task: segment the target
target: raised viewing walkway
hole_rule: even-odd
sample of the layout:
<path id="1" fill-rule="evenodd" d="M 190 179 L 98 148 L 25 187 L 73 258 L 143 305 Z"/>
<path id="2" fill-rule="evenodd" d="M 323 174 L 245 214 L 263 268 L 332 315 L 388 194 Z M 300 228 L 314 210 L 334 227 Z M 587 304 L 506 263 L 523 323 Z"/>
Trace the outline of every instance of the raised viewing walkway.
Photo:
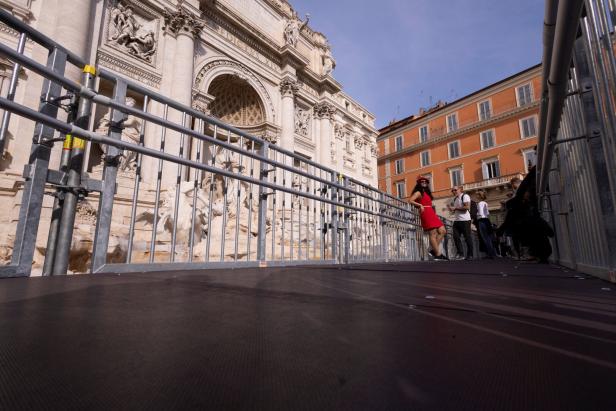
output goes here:
<path id="1" fill-rule="evenodd" d="M 4 279 L 0 285 L 0 409 L 409 409 L 616 410 L 616 288 L 613 284 L 556 266 L 501 260 L 493 262 L 408 263 L 335 267 L 245 269 L 195 272 L 114 274 Z"/>

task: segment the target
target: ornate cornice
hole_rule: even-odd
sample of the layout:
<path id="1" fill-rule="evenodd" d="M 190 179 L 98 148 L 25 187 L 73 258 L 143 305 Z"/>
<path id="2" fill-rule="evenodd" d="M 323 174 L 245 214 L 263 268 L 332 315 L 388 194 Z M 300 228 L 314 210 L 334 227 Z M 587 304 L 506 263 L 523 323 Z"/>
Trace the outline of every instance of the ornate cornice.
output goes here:
<path id="1" fill-rule="evenodd" d="M 280 83 L 280 90 L 283 97 L 291 97 L 295 96 L 298 92 L 300 88 L 300 87 L 297 81 L 290 78 L 284 78 Z"/>
<path id="2" fill-rule="evenodd" d="M 196 37 L 199 35 L 205 24 L 197 17 L 187 11 L 178 4 L 177 9 L 174 10 L 166 8 L 163 12 L 164 21 L 164 25 L 163 29 L 168 33 L 174 36 L 176 36 L 181 33 L 186 34 L 190 34 Z"/>
<path id="3" fill-rule="evenodd" d="M 210 114 L 209 105 L 214 99 L 214 97 L 202 91 L 197 89 L 193 89 L 192 94 L 192 108 L 205 114 Z"/>
<path id="4" fill-rule="evenodd" d="M 212 30 L 221 36 L 226 40 L 234 44 L 242 50 L 254 58 L 254 60 L 266 65 L 271 69 L 279 69 L 281 62 L 280 56 L 278 54 L 278 45 L 262 34 L 255 30 L 247 30 L 247 26 L 242 24 L 244 20 L 222 4 L 218 4 L 216 9 L 210 8 L 202 9 L 203 17 L 209 20 L 208 30 Z"/>
<path id="5" fill-rule="evenodd" d="M 22 6 L 18 4 L 14 1 L 0 0 L 0 7 L 8 11 L 16 17 L 23 21 L 24 23 L 29 24 L 33 18 L 33 14 L 31 10 L 29 5 L 27 6 Z M 28 5 L 31 2 L 27 2 Z"/>
<path id="6" fill-rule="evenodd" d="M 112 70 L 125 75 L 132 79 L 146 84 L 150 86 L 158 88 L 160 84 L 161 80 L 160 76 L 151 72 L 144 70 L 129 63 L 124 59 L 119 58 L 108 53 L 103 50 L 99 50 L 97 55 L 98 63 L 99 64 Z"/>

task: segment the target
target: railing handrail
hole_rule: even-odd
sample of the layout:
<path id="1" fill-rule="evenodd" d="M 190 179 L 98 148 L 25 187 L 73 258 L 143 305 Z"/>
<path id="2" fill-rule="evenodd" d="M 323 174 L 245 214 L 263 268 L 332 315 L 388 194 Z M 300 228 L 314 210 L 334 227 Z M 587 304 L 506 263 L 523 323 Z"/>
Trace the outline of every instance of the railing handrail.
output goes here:
<path id="1" fill-rule="evenodd" d="M 393 207 L 403 211 L 408 211 L 403 208 L 371 197 L 361 192 L 354 191 L 332 180 L 327 180 L 310 174 L 304 171 L 268 158 L 262 158 L 258 154 L 234 145 L 226 143 L 178 124 L 173 123 L 133 107 L 113 101 L 113 99 L 86 88 L 71 80 L 53 72 L 46 67 L 32 59 L 15 51 L 4 44 L 0 44 L 0 52 L 40 75 L 47 76 L 64 87 L 98 103 L 116 109 L 162 126 L 167 127 L 205 141 L 211 142 L 230 150 L 259 160 L 280 168 L 303 176 L 354 194 L 358 196 L 379 202 L 388 207 Z M 187 114 L 193 115 L 197 118 L 222 128 L 226 131 L 236 134 L 258 144 L 265 144 L 265 140 L 260 139 L 234 127 L 226 124 L 215 118 L 206 115 L 187 106 L 177 103 L 162 95 L 152 91 L 134 82 L 112 73 L 104 69 L 99 69 L 101 77 L 109 79 L 121 78 L 133 90 L 152 97 L 152 99 L 168 105 L 181 111 L 186 110 Z M 342 175 L 335 170 L 325 167 L 280 147 L 272 145 L 270 148 L 331 174 Z M 378 190 L 353 179 L 355 183 L 378 192 Z"/>
<path id="2" fill-rule="evenodd" d="M 551 50 L 551 55 L 545 56 L 548 60 L 543 62 L 549 67 L 548 78 L 543 78 L 543 98 L 546 103 L 542 104 L 540 117 L 542 121 L 541 129 L 544 133 L 538 136 L 537 187 L 540 194 L 546 191 L 548 177 L 550 170 L 553 151 L 549 147 L 557 137 L 564 104 L 567 93 L 569 68 L 572 59 L 574 43 L 578 32 L 579 23 L 583 8 L 584 2 L 577 0 L 562 0 L 555 2 L 548 0 L 546 7 L 546 19 L 547 23 L 544 29 L 544 40 L 549 42 L 553 39 L 552 43 L 543 46 Z M 553 30 L 550 22 L 556 12 L 555 28 Z M 557 7 L 556 11 L 552 7 Z"/>

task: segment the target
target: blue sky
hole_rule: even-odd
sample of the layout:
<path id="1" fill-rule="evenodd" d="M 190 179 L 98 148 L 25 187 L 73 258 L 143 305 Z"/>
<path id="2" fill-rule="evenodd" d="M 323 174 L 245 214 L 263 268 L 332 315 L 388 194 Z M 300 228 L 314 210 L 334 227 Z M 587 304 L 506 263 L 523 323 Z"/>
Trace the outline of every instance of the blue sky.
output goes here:
<path id="1" fill-rule="evenodd" d="M 344 90 L 375 115 L 377 129 L 385 126 L 393 119 L 400 119 L 418 112 L 420 107 L 426 107 L 440 99 L 450 102 L 541 62 L 544 0 L 289 0 L 302 18 L 307 13 L 311 14 L 310 25 L 313 29 L 324 33 L 330 41 L 337 64 L 334 77 L 343 84 Z"/>

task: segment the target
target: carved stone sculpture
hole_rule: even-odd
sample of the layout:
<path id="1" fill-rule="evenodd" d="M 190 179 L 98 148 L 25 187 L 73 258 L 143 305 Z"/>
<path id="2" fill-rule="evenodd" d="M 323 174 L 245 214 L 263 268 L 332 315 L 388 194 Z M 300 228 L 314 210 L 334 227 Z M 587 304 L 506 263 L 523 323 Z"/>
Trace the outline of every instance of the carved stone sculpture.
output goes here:
<path id="1" fill-rule="evenodd" d="M 333 119 L 333 117 L 336 111 L 334 106 L 331 104 L 327 102 L 320 102 L 322 103 L 317 103 L 314 107 L 314 111 L 317 117 L 320 118 L 326 118 Z"/>
<path id="2" fill-rule="evenodd" d="M 130 114 L 122 124 L 123 130 L 122 129 L 121 140 L 128 142 L 138 144 L 140 139 L 142 120 Z M 136 153 L 132 151 L 124 150 L 118 169 L 122 171 L 134 170 L 136 168 L 137 158 Z M 108 111 L 100 120 L 95 130 L 96 133 L 107 135 L 108 133 L 111 122 L 111 111 Z M 132 107 L 136 106 L 136 101 L 131 97 L 126 97 L 126 105 Z"/>
<path id="3" fill-rule="evenodd" d="M 112 8 L 110 15 L 110 29 L 110 40 L 117 45 L 122 47 L 131 54 L 150 63 L 157 48 L 155 33 L 151 30 L 147 30 L 139 23 L 135 17 L 134 12 L 131 6 L 125 6 L 118 2 L 116 7 Z"/>
<path id="4" fill-rule="evenodd" d="M 309 15 L 306 15 L 306 21 L 302 23 L 296 12 L 293 12 L 292 18 L 288 19 L 285 26 L 284 31 L 284 39 L 287 46 L 297 47 L 297 43 L 300 35 L 301 30 L 308 24 L 309 20 Z"/>
<path id="5" fill-rule="evenodd" d="M 182 33 L 189 33 L 194 36 L 198 36 L 205 24 L 195 16 L 182 8 L 180 1 L 177 6 L 176 10 L 166 8 L 163 12 L 163 15 L 165 22 L 164 28 L 166 32 L 175 35 Z"/>
<path id="6" fill-rule="evenodd" d="M 310 121 L 310 114 L 308 111 L 301 108 L 296 108 L 295 113 L 295 132 L 303 136 L 308 136 L 309 132 L 308 133 Z"/>
<path id="7" fill-rule="evenodd" d="M 322 54 L 323 74 L 325 76 L 329 75 L 332 72 L 336 65 L 336 63 L 332 56 L 331 49 L 329 45 L 327 45 L 324 50 L 324 53 Z"/>
<path id="8" fill-rule="evenodd" d="M 281 81 L 280 86 L 281 93 L 283 96 L 290 97 L 288 96 L 293 97 L 299 90 L 299 86 L 298 82 L 289 78 L 285 78 Z"/>

